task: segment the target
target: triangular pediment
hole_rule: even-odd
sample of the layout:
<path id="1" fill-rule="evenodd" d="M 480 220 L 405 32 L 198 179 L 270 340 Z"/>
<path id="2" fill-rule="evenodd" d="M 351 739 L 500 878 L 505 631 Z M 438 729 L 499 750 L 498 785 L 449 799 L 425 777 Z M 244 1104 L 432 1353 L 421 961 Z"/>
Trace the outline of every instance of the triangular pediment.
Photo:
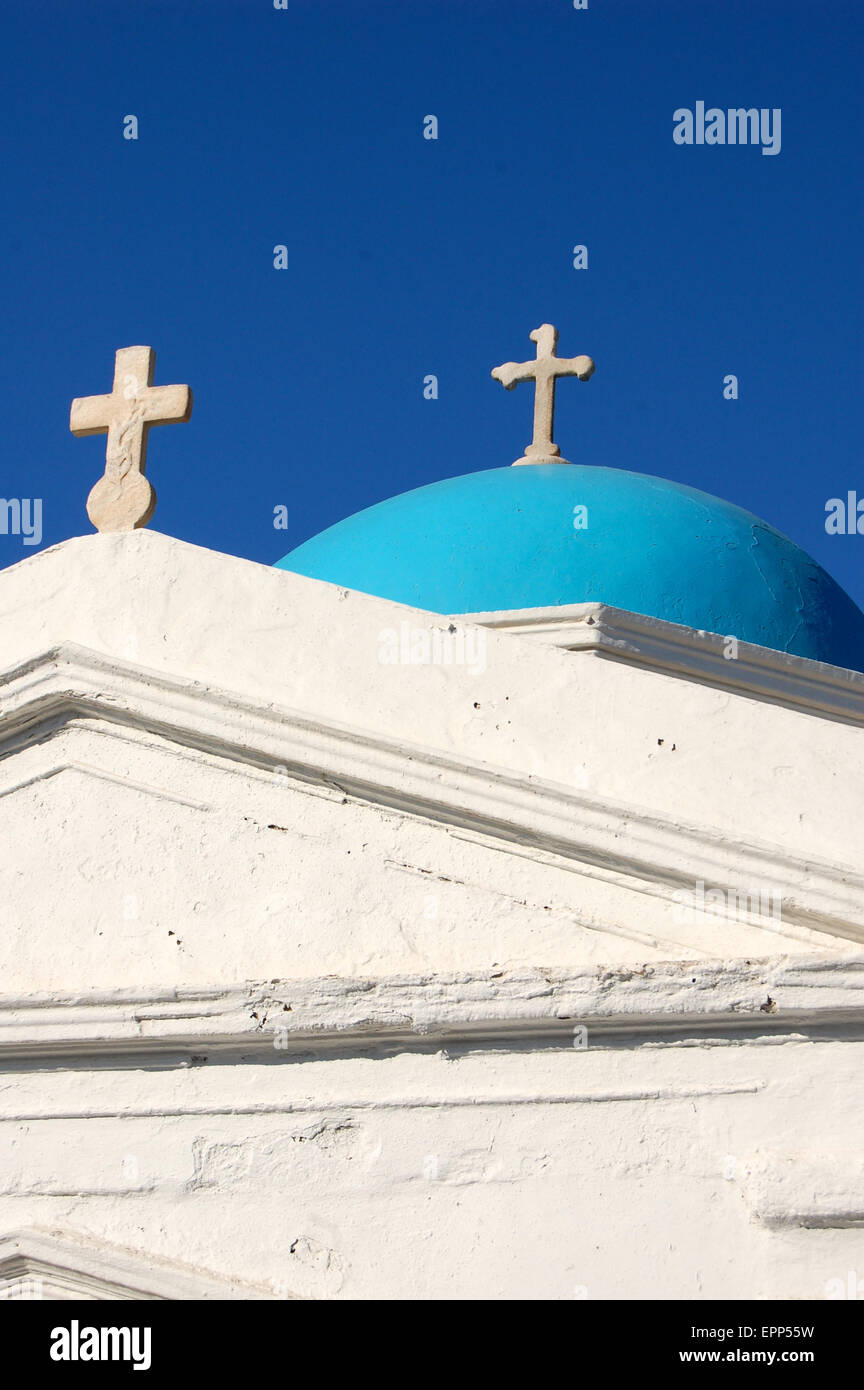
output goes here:
<path id="1" fill-rule="evenodd" d="M 1 574 L 0 834 L 13 849 L 2 882 L 8 928 L 0 959 L 10 991 L 120 986 L 129 976 L 146 988 L 233 983 L 254 977 L 377 976 L 470 969 L 594 966 L 819 951 L 864 940 L 864 884 L 850 799 L 861 733 L 850 721 L 860 682 L 797 668 L 770 694 L 762 656 L 736 691 L 720 688 L 716 652 L 703 682 L 696 668 L 674 674 L 701 640 L 593 621 L 590 650 L 546 642 L 542 624 L 508 630 L 491 615 L 468 665 L 435 661 L 436 643 L 421 644 L 427 664 L 385 662 L 381 637 L 407 623 L 434 635 L 468 625 L 144 532 L 71 541 Z M 64 954 L 43 949 L 62 922 Z"/>

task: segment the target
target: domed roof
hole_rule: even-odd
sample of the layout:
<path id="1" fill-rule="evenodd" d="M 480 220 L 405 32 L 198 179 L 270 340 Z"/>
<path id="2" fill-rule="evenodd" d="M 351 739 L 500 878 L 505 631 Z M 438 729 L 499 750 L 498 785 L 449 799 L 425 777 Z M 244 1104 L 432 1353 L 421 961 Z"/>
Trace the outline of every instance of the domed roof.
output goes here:
<path id="1" fill-rule="evenodd" d="M 856 670 L 864 665 L 864 614 L 820 566 L 785 536 L 744 509 L 687 486 L 643 474 L 590 465 L 539 464 L 486 470 L 434 483 L 388 499 L 337 523 L 284 556 L 277 567 L 433 612 L 451 614 L 570 605 L 594 601 Z"/>

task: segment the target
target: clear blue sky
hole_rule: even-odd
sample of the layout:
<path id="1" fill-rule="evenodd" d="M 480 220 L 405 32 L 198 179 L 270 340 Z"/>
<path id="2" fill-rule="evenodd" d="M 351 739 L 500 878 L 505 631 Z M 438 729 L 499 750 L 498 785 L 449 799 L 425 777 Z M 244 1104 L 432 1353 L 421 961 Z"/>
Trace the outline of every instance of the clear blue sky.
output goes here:
<path id="1" fill-rule="evenodd" d="M 595 0 L 582 12 L 568 0 L 292 0 L 284 12 L 268 0 L 2 0 L 3 290 L 3 496 L 43 498 L 43 546 L 88 531 L 85 496 L 104 466 L 104 438 L 76 439 L 67 431 L 70 398 L 109 391 L 115 347 L 146 342 L 157 349 L 157 383 L 189 382 L 196 397 L 191 423 L 151 431 L 148 473 L 159 494 L 155 529 L 268 564 L 326 525 L 389 495 L 447 476 L 510 463 L 530 439 L 530 388 L 505 393 L 488 375 L 494 364 L 531 355 L 527 332 L 545 320 L 559 325 L 562 354 L 590 353 L 598 365 L 593 381 L 559 386 L 557 438 L 568 458 L 659 474 L 723 496 L 761 515 L 808 550 L 864 605 L 864 536 L 826 536 L 825 500 L 863 487 L 861 394 L 862 352 L 861 82 L 864 6 L 860 0 Z M 782 108 L 782 152 L 771 158 L 755 147 L 675 145 L 672 112 L 700 101 L 719 107 Z M 0 565 L 34 553 L 13 536 L 0 538 Z M 572 269 L 573 244 L 589 246 L 589 270 Z M 424 374 L 439 376 L 439 400 L 423 400 Z M 422 139 L 423 116 L 438 115 L 439 140 Z M 739 400 L 722 399 L 725 374 L 739 376 Z M 273 530 L 273 507 L 289 507 L 289 531 Z M 139 140 L 123 140 L 124 115 L 139 117 Z M 273 269 L 273 245 L 286 244 L 290 268 Z"/>

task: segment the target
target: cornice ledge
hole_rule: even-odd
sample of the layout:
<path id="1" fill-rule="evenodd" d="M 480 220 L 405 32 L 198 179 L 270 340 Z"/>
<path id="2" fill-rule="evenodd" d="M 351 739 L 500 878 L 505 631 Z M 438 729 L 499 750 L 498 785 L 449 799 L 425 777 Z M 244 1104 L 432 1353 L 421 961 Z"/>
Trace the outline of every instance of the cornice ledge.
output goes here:
<path id="1" fill-rule="evenodd" d="M 783 957 L 758 961 L 676 962 L 575 972 L 545 969 L 501 970 L 366 979 L 333 977 L 189 989 L 92 991 L 68 995 L 0 996 L 0 1056 L 13 1057 L 171 1051 L 201 1062 L 216 1049 L 240 1050 L 244 1054 L 450 1045 L 455 1043 L 533 1041 L 573 1046 L 576 1028 L 586 1029 L 588 1047 L 613 1034 L 703 1033 L 732 1028 L 737 1032 L 786 1033 L 807 1026 L 864 1025 L 864 954 L 832 957 Z"/>
<path id="2" fill-rule="evenodd" d="M 730 637 L 661 620 L 596 602 L 568 606 L 458 615 L 460 620 L 506 632 L 574 652 L 584 653 L 693 679 L 829 717 L 864 723 L 864 674 L 743 641 L 730 645 Z"/>

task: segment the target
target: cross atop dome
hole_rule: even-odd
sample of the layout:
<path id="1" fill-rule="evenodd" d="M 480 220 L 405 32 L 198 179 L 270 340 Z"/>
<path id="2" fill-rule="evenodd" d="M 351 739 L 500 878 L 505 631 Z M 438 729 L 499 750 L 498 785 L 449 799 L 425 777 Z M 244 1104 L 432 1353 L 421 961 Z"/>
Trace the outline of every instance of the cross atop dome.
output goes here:
<path id="1" fill-rule="evenodd" d="M 73 399 L 70 414 L 70 430 L 78 437 L 108 433 L 105 472 L 88 495 L 87 512 L 92 523 L 99 532 L 122 532 L 146 526 L 155 509 L 157 495 L 145 476 L 149 426 L 188 421 L 192 411 L 192 393 L 187 385 L 153 386 L 156 352 L 149 346 L 133 346 L 117 350 L 111 394 Z"/>
<path id="2" fill-rule="evenodd" d="M 571 462 L 560 456 L 560 449 L 553 441 L 555 381 L 557 377 L 574 376 L 586 382 L 595 370 L 593 359 L 584 355 L 564 360 L 555 356 L 558 337 L 557 329 L 548 323 L 529 333 L 531 340 L 537 344 L 536 360 L 520 363 L 508 362 L 492 370 L 491 375 L 507 389 L 512 390 L 517 383 L 533 380 L 535 384 L 533 441 L 514 465 L 562 463 Z"/>

